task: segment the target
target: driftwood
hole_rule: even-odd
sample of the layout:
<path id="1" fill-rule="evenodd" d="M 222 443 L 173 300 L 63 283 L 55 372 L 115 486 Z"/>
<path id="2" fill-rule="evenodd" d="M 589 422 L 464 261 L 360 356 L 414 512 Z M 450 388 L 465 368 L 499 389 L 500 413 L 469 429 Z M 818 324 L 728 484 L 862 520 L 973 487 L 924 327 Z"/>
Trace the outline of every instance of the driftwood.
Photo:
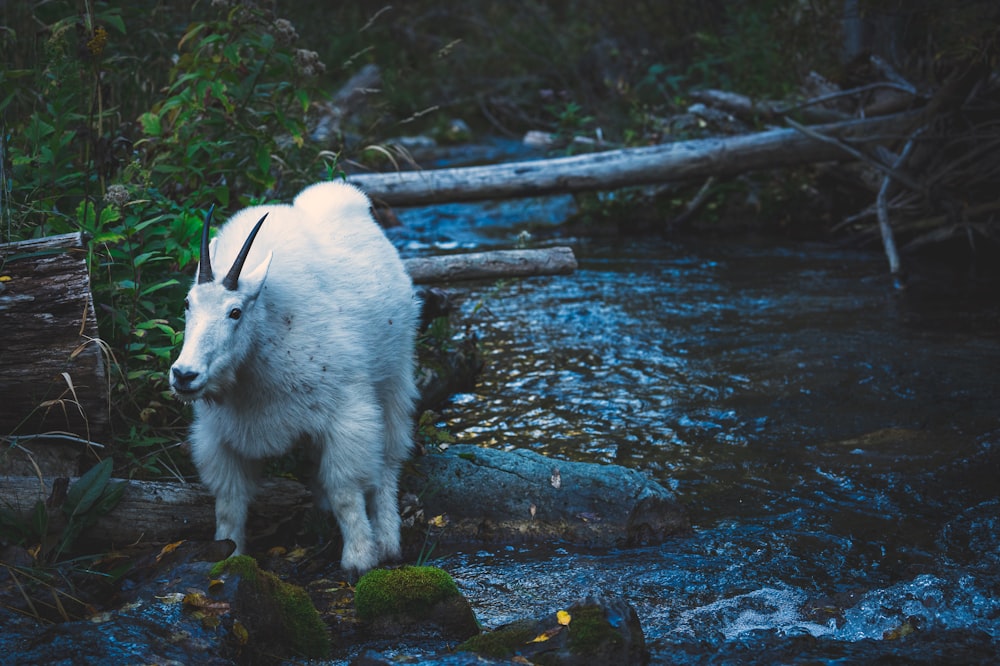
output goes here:
<path id="1" fill-rule="evenodd" d="M 0 436 L 19 436 L 50 432 L 66 433 L 62 441 L 107 441 L 110 437 L 108 380 L 100 347 L 83 241 L 79 232 L 40 239 L 0 245 L 0 330 Z M 36 440 L 23 439 L 24 447 Z"/>
<path id="2" fill-rule="evenodd" d="M 845 159 L 856 159 L 843 145 L 855 146 L 885 141 L 889 135 L 904 139 L 921 116 L 915 111 L 888 116 L 812 127 L 813 132 L 837 141 L 822 141 L 795 129 L 776 129 L 752 134 L 677 142 L 647 147 L 622 149 L 568 157 L 464 168 L 350 175 L 348 180 L 363 189 L 378 202 L 391 206 L 415 206 L 449 202 L 510 198 L 599 190 L 684 180 L 729 176 L 750 171 Z"/>
<path id="3" fill-rule="evenodd" d="M 415 283 L 420 284 L 466 280 L 570 274 L 576 269 L 577 263 L 572 249 L 567 246 L 530 250 L 508 250 L 413 258 L 404 261 L 406 269 Z"/>

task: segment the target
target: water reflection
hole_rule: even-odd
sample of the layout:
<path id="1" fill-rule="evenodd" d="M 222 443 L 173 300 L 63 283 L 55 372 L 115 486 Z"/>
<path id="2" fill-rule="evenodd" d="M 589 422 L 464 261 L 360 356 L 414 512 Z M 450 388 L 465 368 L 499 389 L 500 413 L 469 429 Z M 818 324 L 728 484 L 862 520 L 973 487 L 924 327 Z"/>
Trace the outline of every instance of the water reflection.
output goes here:
<path id="1" fill-rule="evenodd" d="M 587 555 L 549 547 L 451 554 L 446 562 L 488 626 L 571 602 L 595 590 L 623 594 L 636 606 L 658 659 L 696 663 L 712 655 L 763 663 L 855 658 L 858 654 L 914 656 L 949 649 L 973 658 L 994 650 L 1000 637 L 997 513 L 997 407 L 1000 388 L 997 312 L 993 304 L 890 293 L 881 258 L 826 248 L 644 242 L 617 246 L 580 246 L 581 269 L 574 275 L 471 288 L 464 294 L 466 311 L 475 315 L 490 363 L 474 393 L 458 396 L 442 417 L 461 441 L 491 446 L 531 448 L 555 457 L 616 463 L 646 471 L 676 490 L 692 510 L 698 533 L 659 548 Z"/>

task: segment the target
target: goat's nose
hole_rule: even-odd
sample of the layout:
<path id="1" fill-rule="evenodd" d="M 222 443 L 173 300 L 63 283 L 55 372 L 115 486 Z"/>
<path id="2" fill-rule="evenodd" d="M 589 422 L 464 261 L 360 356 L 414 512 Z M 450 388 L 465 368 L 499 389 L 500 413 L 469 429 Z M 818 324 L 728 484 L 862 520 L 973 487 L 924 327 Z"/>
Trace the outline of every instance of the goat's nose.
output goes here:
<path id="1" fill-rule="evenodd" d="M 197 371 L 193 371 L 174 366 L 171 370 L 174 384 L 180 386 L 188 386 L 197 378 L 199 374 Z"/>

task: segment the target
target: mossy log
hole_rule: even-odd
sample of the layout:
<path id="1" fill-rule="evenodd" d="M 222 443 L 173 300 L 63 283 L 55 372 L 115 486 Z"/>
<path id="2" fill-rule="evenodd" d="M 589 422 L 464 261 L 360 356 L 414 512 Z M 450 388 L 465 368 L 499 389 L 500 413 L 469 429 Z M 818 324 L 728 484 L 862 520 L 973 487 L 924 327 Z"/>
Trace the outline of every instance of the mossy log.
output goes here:
<path id="1" fill-rule="evenodd" d="M 100 442 L 110 440 L 110 410 L 107 372 L 100 347 L 85 254 L 85 243 L 79 232 L 0 245 L 0 332 L 0 436 L 27 436 L 50 432 L 66 433 L 73 440 Z M 30 448 L 33 440 L 29 438 L 17 442 Z"/>

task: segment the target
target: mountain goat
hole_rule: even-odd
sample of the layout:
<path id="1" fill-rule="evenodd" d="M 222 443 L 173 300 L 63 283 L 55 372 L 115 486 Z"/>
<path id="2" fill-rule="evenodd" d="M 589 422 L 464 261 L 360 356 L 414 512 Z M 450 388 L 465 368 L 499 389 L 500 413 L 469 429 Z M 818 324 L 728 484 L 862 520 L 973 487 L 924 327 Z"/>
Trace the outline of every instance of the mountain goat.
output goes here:
<path id="1" fill-rule="evenodd" d="M 192 455 L 202 480 L 216 497 L 216 539 L 231 539 L 242 552 L 248 506 L 254 495 L 263 460 L 304 443 L 316 464 L 312 487 L 318 506 L 335 514 L 343 537 L 342 567 L 354 576 L 400 554 L 400 521 L 397 496 L 399 473 L 411 447 L 411 414 L 416 394 L 414 379 L 414 345 L 419 309 L 409 277 L 394 247 L 371 217 L 369 198 L 348 183 L 324 182 L 303 190 L 290 205 L 260 205 L 237 212 L 208 243 L 211 210 L 205 217 L 197 278 L 186 299 L 185 343 L 169 374 L 172 392 L 183 401 L 193 402 Z M 225 276 L 217 280 L 212 266 L 230 268 Z"/>

